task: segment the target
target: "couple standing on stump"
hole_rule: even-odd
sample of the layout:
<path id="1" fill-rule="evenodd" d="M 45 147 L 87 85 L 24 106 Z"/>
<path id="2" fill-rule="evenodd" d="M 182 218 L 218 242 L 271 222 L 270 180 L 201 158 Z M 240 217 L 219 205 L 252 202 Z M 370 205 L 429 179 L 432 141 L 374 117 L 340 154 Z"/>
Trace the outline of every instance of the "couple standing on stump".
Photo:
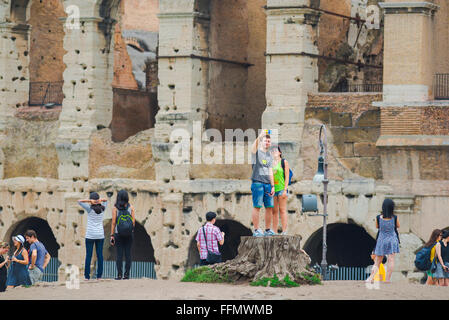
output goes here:
<path id="1" fill-rule="evenodd" d="M 252 174 L 251 178 L 252 182 L 251 187 L 253 205 L 252 218 L 252 222 L 255 230 L 253 235 L 259 237 L 276 235 L 279 221 L 279 211 L 281 217 L 282 231 L 281 235 L 287 235 L 287 215 L 286 211 L 288 190 L 287 189 L 290 178 L 290 171 L 288 162 L 282 158 L 282 153 L 280 147 L 271 145 L 271 137 L 268 130 L 262 130 L 261 134 L 254 142 L 251 147 L 252 157 Z M 259 227 L 259 216 L 261 207 L 265 206 L 265 232 Z"/>

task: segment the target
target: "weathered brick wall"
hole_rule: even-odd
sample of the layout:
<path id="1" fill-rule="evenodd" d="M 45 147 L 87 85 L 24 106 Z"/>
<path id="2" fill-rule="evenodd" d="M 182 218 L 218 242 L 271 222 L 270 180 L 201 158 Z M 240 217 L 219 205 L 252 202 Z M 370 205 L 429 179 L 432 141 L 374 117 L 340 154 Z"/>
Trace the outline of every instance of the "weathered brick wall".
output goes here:
<path id="1" fill-rule="evenodd" d="M 316 171 L 317 158 L 319 153 L 316 147 L 318 140 L 317 130 L 320 124 L 325 124 L 328 128 L 330 157 L 336 161 L 329 161 L 330 175 L 333 179 L 340 179 L 349 178 L 355 175 L 368 178 L 381 179 L 382 175 L 380 159 L 376 146 L 376 142 L 380 134 L 380 111 L 378 107 L 373 107 L 371 102 L 382 100 L 382 94 L 370 94 L 325 93 L 321 94 L 310 94 L 305 114 L 305 132 L 303 138 L 304 178 L 312 178 Z"/>
<path id="2" fill-rule="evenodd" d="M 412 107 L 406 106 L 408 107 L 394 107 L 382 108 L 381 115 L 382 129 L 381 131 L 382 135 L 449 135 L 449 108 L 446 106 L 434 106 Z"/>
<path id="3" fill-rule="evenodd" d="M 44 1 L 33 1 L 30 10 L 30 18 L 28 22 L 32 27 L 30 39 L 30 82 L 54 82 L 63 80 L 63 73 L 66 67 L 63 61 L 63 57 L 66 52 L 63 47 L 63 42 L 64 34 L 63 23 L 58 19 L 67 16 L 60 0 L 48 0 Z"/>
<path id="4" fill-rule="evenodd" d="M 155 94 L 145 91 L 114 88 L 114 96 L 113 115 L 111 123 L 112 140 L 115 142 L 120 142 L 141 131 L 154 127 L 155 117 L 157 110 L 157 101 L 155 98 Z"/>

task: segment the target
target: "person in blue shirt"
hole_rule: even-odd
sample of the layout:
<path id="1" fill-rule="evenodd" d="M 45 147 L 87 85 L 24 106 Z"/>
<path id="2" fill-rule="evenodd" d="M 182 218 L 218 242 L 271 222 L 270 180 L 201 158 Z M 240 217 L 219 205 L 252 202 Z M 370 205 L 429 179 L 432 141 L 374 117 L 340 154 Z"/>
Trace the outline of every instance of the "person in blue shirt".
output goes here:
<path id="1" fill-rule="evenodd" d="M 50 255 L 43 244 L 37 239 L 37 233 L 33 230 L 26 230 L 25 237 L 26 241 L 30 244 L 29 255 L 29 273 L 31 282 L 33 285 L 37 282 L 42 279 L 45 269 L 51 259 Z"/>

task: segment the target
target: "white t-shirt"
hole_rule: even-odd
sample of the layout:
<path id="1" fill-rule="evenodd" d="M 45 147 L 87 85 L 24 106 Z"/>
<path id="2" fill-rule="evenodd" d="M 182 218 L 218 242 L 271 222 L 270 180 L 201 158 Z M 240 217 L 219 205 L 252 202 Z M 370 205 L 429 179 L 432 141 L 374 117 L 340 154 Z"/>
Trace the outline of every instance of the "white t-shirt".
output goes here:
<path id="1" fill-rule="evenodd" d="M 107 202 L 101 204 L 105 207 L 105 210 L 99 214 L 98 214 L 91 208 L 90 204 L 84 203 L 82 202 L 78 202 L 83 209 L 87 212 L 87 225 L 85 237 L 87 239 L 94 239 L 92 240 L 100 239 L 104 239 L 104 233 L 103 220 L 105 211 L 107 206 Z"/>

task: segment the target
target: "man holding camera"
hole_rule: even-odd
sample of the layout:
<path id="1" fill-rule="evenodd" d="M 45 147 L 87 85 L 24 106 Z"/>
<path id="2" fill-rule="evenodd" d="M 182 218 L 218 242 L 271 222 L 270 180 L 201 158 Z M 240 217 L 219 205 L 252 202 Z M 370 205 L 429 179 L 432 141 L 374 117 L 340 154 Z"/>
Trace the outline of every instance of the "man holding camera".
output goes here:
<path id="1" fill-rule="evenodd" d="M 252 182 L 251 188 L 253 204 L 252 219 L 253 225 L 255 230 L 253 234 L 255 236 L 270 236 L 275 234 L 273 230 L 270 229 L 274 204 L 273 196 L 275 192 L 274 187 L 274 179 L 272 166 L 273 160 L 270 151 L 271 141 L 270 130 L 262 130 L 262 132 L 254 142 L 251 148 L 253 169 L 251 178 Z M 264 233 L 259 227 L 259 216 L 262 205 L 265 207 L 265 221 L 266 229 Z"/>

